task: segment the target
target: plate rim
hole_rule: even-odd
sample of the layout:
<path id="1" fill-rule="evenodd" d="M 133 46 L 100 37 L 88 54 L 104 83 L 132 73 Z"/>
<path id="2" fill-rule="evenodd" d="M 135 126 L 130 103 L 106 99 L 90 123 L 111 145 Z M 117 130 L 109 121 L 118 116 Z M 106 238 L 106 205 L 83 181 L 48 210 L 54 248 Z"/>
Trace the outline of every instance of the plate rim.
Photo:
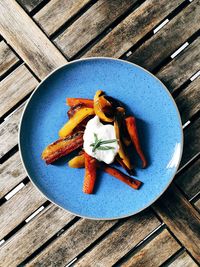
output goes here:
<path id="1" fill-rule="evenodd" d="M 109 57 L 87 57 L 78 59 L 77 59 L 60 66 L 56 68 L 43 78 L 36 87 L 31 94 L 28 100 L 23 109 L 19 124 L 18 139 L 19 153 L 22 165 L 27 175 L 32 183 L 39 192 L 48 200 L 63 210 L 68 212 L 73 215 L 87 219 L 96 220 L 113 220 L 126 218 L 137 214 L 151 206 L 154 203 L 161 197 L 171 184 L 176 174 L 180 164 L 182 157 L 183 153 L 184 139 L 182 124 L 181 116 L 175 101 L 170 92 L 167 88 L 162 81 L 149 71 L 142 67 L 137 64 L 121 59 Z M 172 102 L 175 108 L 178 119 L 181 136 L 180 144 L 181 144 L 180 150 L 180 154 L 177 166 L 176 165 L 174 173 L 168 183 L 161 193 L 145 206 L 135 212 L 121 216 L 106 218 L 108 217 L 97 218 L 99 217 L 92 217 L 83 215 L 70 211 L 53 201 L 43 192 L 39 188 L 35 182 L 34 182 L 29 174 L 28 170 L 26 168 L 23 158 L 21 147 L 22 147 L 21 140 L 22 128 L 22 124 L 26 110 L 34 95 L 42 84 L 53 74 L 61 69 L 78 62 L 98 60 L 100 59 L 103 60 L 117 61 L 134 66 L 142 70 L 147 73 L 159 82 L 168 95 Z"/>

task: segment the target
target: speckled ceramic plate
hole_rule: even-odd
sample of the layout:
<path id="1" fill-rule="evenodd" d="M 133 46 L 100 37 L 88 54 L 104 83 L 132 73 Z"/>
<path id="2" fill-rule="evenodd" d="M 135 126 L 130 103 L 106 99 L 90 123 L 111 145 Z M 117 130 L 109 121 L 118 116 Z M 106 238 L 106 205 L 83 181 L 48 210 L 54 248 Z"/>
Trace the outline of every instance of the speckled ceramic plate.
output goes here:
<path id="1" fill-rule="evenodd" d="M 93 219 L 113 219 L 125 217 L 135 214 L 149 206 L 164 192 L 171 182 L 176 172 L 181 159 L 183 144 L 183 137 L 180 116 L 175 103 L 165 86 L 156 78 L 141 67 L 124 61 L 107 58 L 92 58 L 75 61 L 56 70 L 47 77 L 37 88 L 32 95 L 25 108 L 21 121 L 19 139 L 21 157 L 28 175 L 41 192 L 50 200 L 73 214 Z M 128 110 L 138 118 L 138 127 L 143 147 L 149 163 L 148 168 L 144 170 L 140 168 L 140 160 L 135 156 L 137 178 L 145 184 L 137 191 L 105 173 L 99 173 L 95 189 L 95 194 L 87 195 L 82 192 L 84 169 L 70 169 L 67 164 L 69 157 L 58 160 L 55 164 L 47 166 L 41 159 L 41 153 L 46 146 L 58 138 L 58 131 L 67 120 L 67 114 L 66 97 L 73 97 L 92 98 L 98 89 L 104 90 L 107 94 L 116 98 L 126 104 Z"/>

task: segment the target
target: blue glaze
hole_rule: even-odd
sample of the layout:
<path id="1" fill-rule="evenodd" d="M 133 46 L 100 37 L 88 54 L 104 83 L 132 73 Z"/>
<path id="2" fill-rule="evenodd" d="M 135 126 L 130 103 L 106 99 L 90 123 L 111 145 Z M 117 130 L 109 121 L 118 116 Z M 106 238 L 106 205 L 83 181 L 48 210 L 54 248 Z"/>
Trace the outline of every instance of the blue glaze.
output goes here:
<path id="1" fill-rule="evenodd" d="M 73 62 L 55 71 L 42 82 L 32 96 L 26 107 L 22 118 L 19 137 L 21 156 L 28 174 L 32 181 L 44 194 L 48 198 L 65 209 L 80 216 L 96 219 L 111 219 L 124 217 L 137 213 L 151 204 L 163 193 L 173 179 L 179 164 L 182 152 L 182 128 L 178 111 L 172 98 L 162 83 L 152 75 L 140 67 L 123 61 L 106 58 L 93 58 Z M 61 159 L 53 165 L 48 166 L 41 159 L 41 153 L 46 146 L 58 138 L 58 131 L 67 120 L 67 114 L 66 97 L 72 97 L 93 98 L 97 89 L 102 89 L 109 95 L 125 103 L 129 110 L 130 114 L 134 114 L 138 119 L 138 126 L 144 150 L 147 156 L 149 164 L 147 169 L 136 168 L 137 178 L 145 183 L 140 190 L 136 191 L 111 176 L 104 173 L 99 173 L 94 195 L 87 195 L 82 192 L 84 169 L 72 169 L 68 167 L 67 162 L 70 157 Z M 139 166 L 140 162 L 134 151 L 135 163 Z"/>

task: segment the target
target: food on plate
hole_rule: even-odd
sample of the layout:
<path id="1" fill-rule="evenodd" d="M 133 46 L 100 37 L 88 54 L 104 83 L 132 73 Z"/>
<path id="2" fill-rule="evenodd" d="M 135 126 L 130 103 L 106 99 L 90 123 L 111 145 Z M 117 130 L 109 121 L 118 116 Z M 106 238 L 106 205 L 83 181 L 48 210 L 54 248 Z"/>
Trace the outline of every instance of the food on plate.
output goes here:
<path id="1" fill-rule="evenodd" d="M 73 151 L 79 150 L 78 155 L 69 160 L 68 165 L 72 168 L 85 168 L 85 173 L 83 185 L 83 193 L 90 194 L 94 193 L 95 183 L 100 169 L 130 186 L 132 189 L 139 189 L 142 184 L 142 182 L 121 172 L 121 171 L 110 165 L 117 163 L 121 165 L 128 173 L 130 175 L 134 174 L 133 164 L 130 157 L 133 150 L 130 145 L 133 145 L 142 162 L 142 167 L 147 168 L 147 161 L 142 150 L 137 129 L 135 116 L 127 116 L 126 111 L 121 102 L 107 95 L 99 89 L 94 96 L 94 100 L 81 98 L 67 98 L 66 103 L 70 108 L 67 113 L 69 119 L 59 131 L 59 139 L 45 148 L 42 154 L 42 159 L 49 165 L 61 157 L 67 155 Z"/>

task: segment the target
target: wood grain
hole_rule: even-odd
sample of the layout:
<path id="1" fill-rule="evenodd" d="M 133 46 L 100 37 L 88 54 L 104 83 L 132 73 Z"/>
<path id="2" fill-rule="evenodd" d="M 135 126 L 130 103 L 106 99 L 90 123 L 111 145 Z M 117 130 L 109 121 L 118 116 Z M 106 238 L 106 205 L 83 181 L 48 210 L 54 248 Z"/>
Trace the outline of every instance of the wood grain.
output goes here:
<path id="1" fill-rule="evenodd" d="M 200 76 L 191 83 L 182 91 L 181 92 L 175 100 L 179 110 L 183 124 L 187 122 L 193 115 L 200 110 L 200 98 L 199 94 L 200 90 Z"/>
<path id="2" fill-rule="evenodd" d="M 17 0 L 17 2 L 21 4 L 28 12 L 30 12 L 35 8 L 41 3 L 45 0 Z"/>
<path id="3" fill-rule="evenodd" d="M 137 42 L 143 37 L 157 25 L 169 14 L 179 5 L 184 1 L 179 0 L 173 1 L 162 0 L 158 3 L 156 0 L 147 0 L 139 7 L 127 17 L 107 35 L 83 56 L 89 57 L 94 56 L 104 56 L 119 57 L 127 51 Z"/>
<path id="4" fill-rule="evenodd" d="M 67 62 L 64 57 L 45 35 L 36 25 L 28 15 L 22 9 L 14 0 L 6 1 L 8 0 L 0 0 L 0 30 L 2 35 L 21 57 L 39 78 L 42 79 L 53 70 L 58 67 L 65 64 Z"/>
<path id="5" fill-rule="evenodd" d="M 50 238 L 71 221 L 74 217 L 73 215 L 66 212 L 51 203 L 45 210 L 44 210 L 36 217 L 21 229 L 5 243 L 1 246 L 0 255 L 1 260 L 4 264 L 3 267 L 16 267 L 43 244 Z"/>
<path id="6" fill-rule="evenodd" d="M 0 240 L 12 230 L 20 223 L 24 220 L 45 202 L 45 198 L 44 197 L 34 185 L 30 182 L 26 185 L 11 198 L 0 207 Z"/>
<path id="7" fill-rule="evenodd" d="M 171 92 L 173 92 L 182 84 L 186 81 L 194 74 L 200 69 L 200 37 L 198 37 L 194 42 L 185 49 L 183 53 L 180 54 L 164 67 L 156 74 L 157 77 L 162 80 Z"/>
<path id="8" fill-rule="evenodd" d="M 194 196 L 199 192 L 200 192 L 200 159 L 198 159 L 198 160 L 182 173 L 177 178 L 175 181 L 175 182 L 181 189 L 186 195 L 188 199 L 192 198 Z"/>
<path id="9" fill-rule="evenodd" d="M 198 267 L 198 266 L 189 255 L 186 251 L 184 252 L 177 258 L 171 263 L 168 265 L 166 266 L 171 267 Z"/>
<path id="10" fill-rule="evenodd" d="M 121 15 L 138 0 L 123 0 L 125 1 L 118 0 L 114 1 L 100 0 L 95 4 L 87 11 L 77 20 L 60 35 L 55 40 L 56 44 L 60 47 L 64 54 L 70 58 L 76 54 L 80 50 L 88 43 L 106 29 L 115 19 Z"/>
<path id="11" fill-rule="evenodd" d="M 180 241 L 183 245 L 193 256 L 200 263 L 200 233 L 199 229 L 200 221 L 200 215 L 186 199 L 185 199 L 176 186 L 171 186 L 163 196 L 153 205 L 155 212 L 157 212 L 163 221 L 173 233 Z"/>
<path id="12" fill-rule="evenodd" d="M 9 118 L 0 125 L 0 158 L 3 156 L 11 149 L 17 144 L 18 140 L 18 136 L 19 124 L 22 113 L 25 103 L 13 113 L 11 114 Z"/>
<path id="13" fill-rule="evenodd" d="M 6 72 L 14 65 L 18 62 L 19 62 L 19 59 L 9 47 L 4 41 L 1 41 L 0 44 L 0 77 Z"/>
<path id="14" fill-rule="evenodd" d="M 59 28 L 70 19 L 82 8 L 88 3 L 92 0 L 61 0 L 63 1 L 57 0 L 52 0 L 43 7 L 34 17 L 34 18 L 38 23 L 43 30 L 45 31 L 48 36 L 53 34 Z"/>
<path id="15" fill-rule="evenodd" d="M 86 267 L 95 266 L 111 266 L 115 263 L 122 257 L 131 249 L 157 227 L 159 226 L 160 222 L 156 218 L 149 210 L 145 210 L 145 211 L 141 213 L 131 217 L 124 223 L 109 235 L 105 237 L 105 239 L 98 244 L 90 251 L 81 258 L 74 266 L 88 266 Z"/>
<path id="16" fill-rule="evenodd" d="M 199 211 L 200 213 L 200 199 L 198 199 L 194 204 L 197 208 Z"/>
<path id="17" fill-rule="evenodd" d="M 38 82 L 34 76 L 27 69 L 24 65 L 21 65 L 1 82 L 0 85 L 0 92 L 2 103 L 0 106 L 0 117 L 4 114 L 21 100 L 29 93 L 38 85 Z"/>
<path id="18" fill-rule="evenodd" d="M 0 198 L 2 198 L 4 196 L 18 184 L 26 177 L 26 174 L 22 165 L 21 160 L 19 154 L 19 152 L 17 152 L 0 166 L 0 177 L 1 175 L 0 184 Z"/>
<path id="19" fill-rule="evenodd" d="M 128 59 L 130 61 L 140 65 L 146 68 L 151 71 L 159 65 L 162 61 L 168 57 L 175 51 L 185 42 L 186 42 L 188 38 L 198 30 L 199 30 L 199 26 L 198 22 L 200 19 L 200 0 L 194 0 L 191 4 L 184 9 L 159 31 L 148 40 L 144 43 L 135 51 L 133 53 Z"/>
<path id="20" fill-rule="evenodd" d="M 127 261 L 123 262 L 124 263 L 119 266 L 124 267 L 140 267 L 144 266 L 153 267 L 161 266 L 164 262 L 181 248 L 179 244 L 175 240 L 168 231 L 168 230 L 165 229 L 160 233 L 152 240 L 145 246 L 142 249 L 138 248 L 138 251 L 131 256 Z"/>
<path id="21" fill-rule="evenodd" d="M 90 220 L 82 219 L 75 224 L 65 232 L 32 260 L 27 265 L 27 266 L 41 267 L 39 266 L 46 267 L 51 266 L 55 264 L 55 263 L 59 266 L 64 266 L 71 261 L 84 250 L 114 225 L 118 221 L 96 221 Z"/>

